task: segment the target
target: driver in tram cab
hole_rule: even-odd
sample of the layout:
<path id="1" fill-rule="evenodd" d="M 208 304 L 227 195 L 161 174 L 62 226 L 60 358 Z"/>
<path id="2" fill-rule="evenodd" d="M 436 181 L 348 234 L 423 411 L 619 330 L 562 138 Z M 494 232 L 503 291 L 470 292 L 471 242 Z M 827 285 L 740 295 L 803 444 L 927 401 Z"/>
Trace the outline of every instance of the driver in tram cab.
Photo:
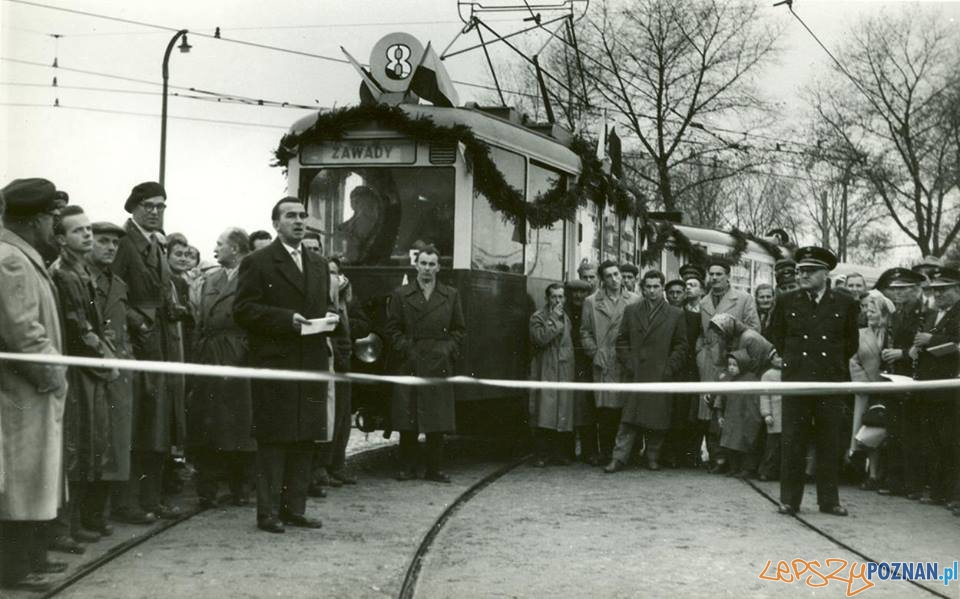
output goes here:
<path id="1" fill-rule="evenodd" d="M 354 188 L 350 194 L 350 205 L 353 212 L 353 216 L 338 226 L 336 231 L 345 239 L 345 251 L 344 260 L 349 263 L 356 264 L 362 264 L 366 262 L 381 229 L 383 218 L 381 207 L 382 203 L 379 194 L 369 186 L 361 185 Z"/>
<path id="2" fill-rule="evenodd" d="M 440 378 L 452 376 L 466 336 L 466 328 L 458 291 L 437 281 L 440 264 L 439 252 L 434 246 L 428 245 L 419 250 L 415 261 L 417 273 L 415 280 L 394 290 L 388 304 L 385 332 L 392 348 L 388 369 L 393 374 Z M 449 385 L 406 386 L 395 384 L 391 404 L 392 429 L 400 432 L 400 453 L 402 468 L 396 480 L 405 481 L 417 478 L 418 435 L 424 432 L 426 437 L 425 479 L 448 484 L 451 478 L 440 470 L 444 433 L 455 431 L 455 405 L 453 388 Z"/>

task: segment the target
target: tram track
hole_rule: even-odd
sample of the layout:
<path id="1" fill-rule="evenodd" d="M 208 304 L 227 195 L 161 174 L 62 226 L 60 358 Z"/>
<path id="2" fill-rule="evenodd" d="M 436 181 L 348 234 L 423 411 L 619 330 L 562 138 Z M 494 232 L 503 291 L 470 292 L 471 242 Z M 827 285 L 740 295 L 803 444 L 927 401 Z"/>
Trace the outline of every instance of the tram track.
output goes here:
<path id="1" fill-rule="evenodd" d="M 53 588 L 41 595 L 36 595 L 44 599 L 52 598 L 56 596 L 105 566 L 139 546 L 159 535 L 189 520 L 195 516 L 213 508 L 193 508 L 175 519 L 163 521 L 141 535 L 137 536 L 110 548 L 107 552 L 91 561 L 83 564 L 75 571 L 57 583 Z M 394 448 L 393 444 L 363 450 L 347 457 L 348 465 L 357 467 L 358 463 L 369 461 L 389 452 Z"/>
<path id="2" fill-rule="evenodd" d="M 449 520 L 467 503 L 486 488 L 530 459 L 531 455 L 524 455 L 503 466 L 479 480 L 468 488 L 443 510 L 421 541 L 411 560 L 406 572 L 398 595 L 398 599 L 413 599 L 425 559 L 436 538 Z"/>
<path id="3" fill-rule="evenodd" d="M 819 536 L 841 548 L 859 557 L 866 562 L 879 562 L 883 560 L 878 560 L 868 555 L 838 538 L 812 523 L 797 512 L 791 516 L 805 527 Z M 756 492 L 774 505 L 779 506 L 780 502 L 773 496 L 750 480 L 744 479 L 745 483 Z M 930 595 L 944 599 L 954 599 L 954 597 L 937 591 L 926 586 L 915 580 L 906 580 L 912 585 L 930 594 Z"/>

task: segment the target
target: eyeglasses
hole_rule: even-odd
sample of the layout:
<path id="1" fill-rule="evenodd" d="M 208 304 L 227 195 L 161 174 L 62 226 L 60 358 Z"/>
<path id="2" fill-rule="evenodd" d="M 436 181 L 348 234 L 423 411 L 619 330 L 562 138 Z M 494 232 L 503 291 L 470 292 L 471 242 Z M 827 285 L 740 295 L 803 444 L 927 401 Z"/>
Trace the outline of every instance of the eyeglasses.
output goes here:
<path id="1" fill-rule="evenodd" d="M 150 212 L 154 212 L 158 214 L 163 212 L 167 206 L 164 204 L 153 204 L 141 203 L 140 205 L 145 211 Z"/>

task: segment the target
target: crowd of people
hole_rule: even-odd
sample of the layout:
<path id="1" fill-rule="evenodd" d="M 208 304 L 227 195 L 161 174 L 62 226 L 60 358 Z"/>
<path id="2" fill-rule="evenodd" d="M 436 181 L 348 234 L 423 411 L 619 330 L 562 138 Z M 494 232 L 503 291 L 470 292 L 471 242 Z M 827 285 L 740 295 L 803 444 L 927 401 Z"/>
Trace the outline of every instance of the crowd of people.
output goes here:
<path id="1" fill-rule="evenodd" d="M 892 374 L 919 380 L 948 379 L 960 375 L 960 270 L 930 256 L 915 267 L 886 269 L 869 291 L 864 277 L 857 273 L 829 281 L 838 259 L 826 248 L 806 247 L 775 263 L 775 285 L 761 284 L 749 294 L 730 285 L 731 265 L 724 256 L 713 256 L 705 265 L 683 264 L 679 278 L 667 281 L 663 273 L 613 261 L 580 263 L 577 280 L 548 285 L 543 306 L 530 318 L 531 379 L 554 382 L 784 381 L 877 382 Z M 653 471 L 663 467 L 708 468 L 711 473 L 780 482 L 780 513 L 793 514 L 799 511 L 806 480 L 816 481 L 819 511 L 841 517 L 848 513 L 839 500 L 838 483 L 843 472 L 864 489 L 947 507 L 960 517 L 960 393 L 953 389 L 893 394 L 843 394 L 791 396 L 707 393 L 699 396 L 570 391 L 552 388 L 531 391 L 529 417 L 535 432 L 536 467 L 568 463 L 577 457 L 612 474 L 638 462 Z"/>
<path id="2" fill-rule="evenodd" d="M 344 465 L 352 415 L 350 383 L 202 377 L 115 368 L 112 361 L 73 366 L 0 360 L 0 587 L 45 590 L 67 564 L 49 559 L 48 550 L 82 554 L 85 544 L 113 534 L 110 520 L 138 526 L 181 516 L 169 497 L 182 489 L 178 472 L 190 463 L 200 507 L 247 505 L 255 489 L 257 527 L 269 533 L 283 533 L 286 527 L 321 528 L 322 522 L 306 514 L 307 496 L 324 497 L 326 488 L 357 484 Z M 131 216 L 123 225 L 93 219 L 46 179 L 17 179 L 0 191 L 0 352 L 335 372 L 349 371 L 353 341 L 367 336 L 373 328 L 337 258 L 324 256 L 321 237 L 307 229 L 305 207 L 295 196 L 280 199 L 269 215 L 276 235 L 227 227 L 216 240 L 215 264 L 206 264 L 182 234 L 164 234 L 167 191 L 155 181 L 134 185 L 123 206 Z M 580 264 L 578 279 L 547 286 L 543 306 L 530 317 L 531 379 L 544 381 L 643 382 L 688 381 L 879 381 L 886 372 L 922 380 L 956 377 L 960 336 L 960 271 L 927 259 L 915 269 L 890 268 L 869 292 L 863 277 L 848 274 L 843 288 L 827 285 L 836 258 L 828 250 L 809 246 L 776 263 L 776 287 L 760 284 L 751 295 L 730 285 L 731 265 L 721 257 L 679 268 L 680 278 L 668 281 L 662 272 L 611 262 Z M 537 468 L 578 458 L 613 474 L 641 460 L 650 469 L 708 467 L 712 472 L 781 481 L 781 513 L 796 513 L 808 475 L 816 480 L 820 511 L 846 516 L 837 491 L 838 473 L 846 462 L 860 467 L 863 488 L 960 510 L 957 392 L 946 390 L 870 397 L 721 394 L 690 395 L 571 391 L 544 388 L 532 391 L 529 402 Z M 439 282 L 439 252 L 428 244 L 415 254 L 416 277 L 393 291 L 384 316 L 388 373 L 427 377 L 455 375 L 467 332 L 458 289 Z M 451 481 L 442 468 L 444 435 L 456 430 L 453 386 L 393 386 L 390 399 L 390 427 L 400 433 L 398 480 Z"/>

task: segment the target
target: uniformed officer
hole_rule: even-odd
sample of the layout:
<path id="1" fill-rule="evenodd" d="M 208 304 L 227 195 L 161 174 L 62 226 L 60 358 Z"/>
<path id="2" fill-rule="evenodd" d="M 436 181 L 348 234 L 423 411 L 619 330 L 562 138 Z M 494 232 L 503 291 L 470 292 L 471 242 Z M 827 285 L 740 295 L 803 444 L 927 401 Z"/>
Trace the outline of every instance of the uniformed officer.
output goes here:
<path id="1" fill-rule="evenodd" d="M 796 261 L 787 258 L 776 260 L 774 270 L 775 274 L 776 286 L 778 291 L 788 291 L 796 288 Z"/>
<path id="2" fill-rule="evenodd" d="M 827 249 L 811 246 L 798 249 L 795 255 L 800 289 L 783 295 L 775 304 L 769 335 L 783 360 L 782 381 L 840 382 L 849 380 L 849 360 L 857 350 L 859 339 L 857 324 L 859 305 L 850 295 L 829 290 L 826 285 L 828 274 L 837 264 L 837 257 Z M 848 511 L 840 505 L 838 491 L 839 452 L 842 394 L 817 396 L 784 396 L 782 403 L 783 429 L 782 436 L 781 486 L 779 514 L 794 515 L 799 509 L 803 494 L 805 457 L 808 437 L 814 434 L 817 459 L 816 475 L 818 503 L 821 512 L 837 516 L 846 516 Z"/>

